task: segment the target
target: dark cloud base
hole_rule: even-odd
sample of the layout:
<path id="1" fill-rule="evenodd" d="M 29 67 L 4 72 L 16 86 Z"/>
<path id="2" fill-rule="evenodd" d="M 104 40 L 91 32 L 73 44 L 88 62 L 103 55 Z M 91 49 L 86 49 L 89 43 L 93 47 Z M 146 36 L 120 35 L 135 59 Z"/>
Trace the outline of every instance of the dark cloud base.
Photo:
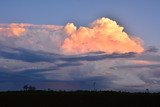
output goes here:
<path id="1" fill-rule="evenodd" d="M 122 60 L 137 59 L 135 58 L 141 59 L 141 58 L 145 59 L 147 55 L 153 56 L 152 55 L 152 53 L 155 54 L 159 51 L 155 48 L 151 48 L 147 50 L 141 55 L 139 55 L 135 53 L 129 52 L 131 53 L 119 54 L 115 53 L 111 54 L 107 54 L 103 52 L 92 52 L 84 54 L 74 55 L 66 55 L 41 51 L 35 51 L 27 49 L 21 48 L 14 48 L 2 45 L 0 45 L 0 58 L 15 61 L 20 61 L 25 62 L 31 64 L 35 64 L 43 62 L 45 62 L 52 65 L 48 66 L 34 68 L 30 67 L 23 69 L 19 70 L 18 72 L 14 71 L 15 69 L 6 68 L 1 65 L 0 68 L 0 90 L 20 90 L 26 84 L 34 85 L 38 89 L 47 89 L 49 88 L 55 90 L 92 90 L 93 88 L 93 83 L 96 82 L 96 89 L 99 90 L 126 90 L 135 91 L 140 89 L 141 90 L 145 90 L 146 85 L 148 84 L 152 85 L 153 84 L 159 84 L 154 82 L 159 82 L 159 80 L 152 80 L 155 78 L 159 78 L 159 74 L 157 75 L 158 71 L 160 67 L 160 64 L 140 65 L 136 64 L 132 65 L 125 65 L 125 63 L 121 62 L 121 63 L 115 66 L 115 65 L 110 66 L 105 70 L 108 72 L 107 70 L 111 70 L 110 74 L 113 74 L 113 75 L 106 76 L 108 75 L 94 75 L 92 74 L 92 70 L 94 70 L 92 66 L 85 66 L 88 67 L 83 69 L 83 66 L 87 63 L 97 62 L 102 61 L 102 62 L 109 61 L 106 63 L 108 63 L 113 60 Z M 138 71 L 133 71 L 139 69 L 143 69 L 141 68 L 150 69 L 152 73 L 148 74 L 143 72 L 140 74 L 136 74 L 136 78 L 137 77 L 145 83 L 145 85 L 128 85 L 122 86 L 113 82 L 114 81 L 119 81 L 123 79 L 118 76 L 120 75 L 114 75 L 114 71 L 119 71 L 120 74 L 129 69 L 128 73 L 136 72 Z M 56 78 L 57 73 L 61 73 L 62 76 L 66 74 L 70 76 L 73 79 L 69 80 L 59 80 Z M 54 75 L 52 79 L 50 79 L 46 78 L 44 74 L 46 73 L 49 72 L 47 75 Z M 87 73 L 91 73 L 92 76 L 87 76 Z M 145 75 L 150 75 L 150 79 Z M 159 61 L 157 57 L 155 61 Z M 149 59 L 153 61 L 153 58 Z M 63 72 L 61 71 L 63 68 Z M 65 74 L 62 73 L 65 72 Z M 95 71 L 98 72 L 100 71 Z M 135 75 L 134 73 L 133 76 Z"/>

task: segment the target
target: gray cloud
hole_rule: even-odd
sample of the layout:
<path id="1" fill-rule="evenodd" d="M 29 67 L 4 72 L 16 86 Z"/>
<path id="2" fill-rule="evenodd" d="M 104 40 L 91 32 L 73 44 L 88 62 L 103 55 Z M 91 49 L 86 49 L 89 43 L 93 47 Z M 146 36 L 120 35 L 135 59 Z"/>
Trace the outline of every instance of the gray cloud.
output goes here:
<path id="1" fill-rule="evenodd" d="M 114 69 L 118 70 L 119 69 L 128 69 L 126 68 L 133 69 L 146 68 L 147 68 L 153 69 L 160 68 L 160 64 L 149 64 L 145 65 L 128 65 L 120 66 L 116 66 L 110 67 L 110 69 Z"/>
<path id="2" fill-rule="evenodd" d="M 148 53 L 149 52 L 157 53 L 159 50 L 157 47 L 151 46 L 149 47 L 147 47 L 149 48 L 144 51 Z"/>

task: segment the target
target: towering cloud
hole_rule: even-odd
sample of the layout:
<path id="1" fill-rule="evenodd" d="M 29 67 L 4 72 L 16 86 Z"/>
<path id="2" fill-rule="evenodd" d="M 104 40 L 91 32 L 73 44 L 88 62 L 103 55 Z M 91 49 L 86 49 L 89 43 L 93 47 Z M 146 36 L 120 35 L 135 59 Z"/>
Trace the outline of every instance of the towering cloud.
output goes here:
<path id="1" fill-rule="evenodd" d="M 83 53 L 100 51 L 105 52 L 108 54 L 117 53 L 126 53 L 131 52 L 140 53 L 144 51 L 140 39 L 136 37 L 132 37 L 123 31 L 123 27 L 119 26 L 116 22 L 111 20 L 107 18 L 101 18 L 91 23 L 89 27 L 81 27 L 77 29 L 77 28 L 73 23 L 69 23 L 64 26 L 48 25 L 40 25 L 28 24 L 20 23 L 4 24 L 0 24 L 0 42 L 7 45 L 35 50 L 40 50 L 50 52 L 59 53 L 63 52 L 63 54 L 79 54 Z"/>
<path id="2" fill-rule="evenodd" d="M 68 35 L 69 36 L 65 39 L 63 45 L 62 43 L 62 48 L 63 48 L 65 53 L 70 54 L 76 54 L 89 52 L 102 51 L 110 54 L 115 53 L 124 53 L 133 52 L 140 53 L 144 51 L 144 50 L 142 46 L 141 41 L 139 38 L 134 37 L 130 37 L 127 33 L 123 31 L 123 27 L 120 27 L 116 22 L 104 17 L 100 19 L 98 19 L 92 23 L 91 23 L 90 27 L 80 27 L 77 31 L 77 27 L 72 24 L 74 23 L 69 23 L 64 27 L 66 32 Z"/>
<path id="3" fill-rule="evenodd" d="M 69 35 L 70 35 L 76 31 L 77 29 L 77 28 L 73 23 L 69 23 L 65 25 L 67 26 L 64 27 L 65 32 Z"/>

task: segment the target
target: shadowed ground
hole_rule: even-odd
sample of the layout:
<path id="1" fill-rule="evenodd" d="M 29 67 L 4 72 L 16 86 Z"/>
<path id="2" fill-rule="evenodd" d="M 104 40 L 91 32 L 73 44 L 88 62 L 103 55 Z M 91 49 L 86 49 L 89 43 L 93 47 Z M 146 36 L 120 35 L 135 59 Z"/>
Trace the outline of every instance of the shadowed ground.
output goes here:
<path id="1" fill-rule="evenodd" d="M 103 91 L 98 92 L 92 91 L 85 91 L 67 92 L 61 91 L 57 92 L 53 91 L 15 91 L 13 92 L 1 92 L 0 95 L 0 107 L 18 107 L 16 106 L 25 107 L 45 107 L 49 106 L 54 107 L 64 106 L 65 107 L 85 107 L 83 106 L 90 107 L 95 106 L 100 107 L 104 106 L 105 107 L 112 107 L 110 106 L 123 107 L 143 107 L 160 107 L 160 93 L 131 93 L 123 92 Z"/>

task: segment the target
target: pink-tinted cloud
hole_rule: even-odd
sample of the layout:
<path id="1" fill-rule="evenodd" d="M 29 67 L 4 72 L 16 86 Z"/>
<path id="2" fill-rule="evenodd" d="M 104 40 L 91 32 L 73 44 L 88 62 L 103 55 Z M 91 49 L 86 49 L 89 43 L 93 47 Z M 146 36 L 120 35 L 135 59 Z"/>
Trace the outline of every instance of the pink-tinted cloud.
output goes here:
<path id="1" fill-rule="evenodd" d="M 2 35 L 10 37 L 19 37 L 23 35 L 24 35 L 24 33 L 28 31 L 28 29 L 32 27 L 33 28 L 43 29 L 54 30 L 58 30 L 62 28 L 62 26 L 50 25 L 37 25 L 22 23 L 12 23 L 10 24 L 0 24 L 0 35 Z"/>
<path id="2" fill-rule="evenodd" d="M 19 24 L 13 23 L 7 26 L 2 24 L 1 25 L 0 30 L 0 34 L 2 35 L 9 36 L 7 37 L 12 36 L 19 37 L 20 36 L 26 31 L 25 27 L 27 26 L 31 26 L 28 24 Z"/>
<path id="3" fill-rule="evenodd" d="M 77 54 L 89 52 L 102 51 L 110 54 L 115 53 L 124 53 L 133 52 L 140 53 L 144 51 L 141 40 L 138 38 L 134 37 L 130 37 L 127 33 L 123 31 L 123 27 L 119 26 L 116 22 L 104 17 L 100 19 L 98 19 L 92 23 L 90 27 L 80 27 L 78 30 L 77 27 L 72 23 L 68 23 L 64 28 L 64 29 L 68 35 L 69 36 L 65 39 L 63 45 L 62 43 L 62 48 L 63 48 L 65 53 L 70 54 Z"/>
<path id="4" fill-rule="evenodd" d="M 146 65 L 150 64 L 154 64 L 156 63 L 152 61 L 142 60 L 129 60 L 129 63 L 135 64 Z"/>

